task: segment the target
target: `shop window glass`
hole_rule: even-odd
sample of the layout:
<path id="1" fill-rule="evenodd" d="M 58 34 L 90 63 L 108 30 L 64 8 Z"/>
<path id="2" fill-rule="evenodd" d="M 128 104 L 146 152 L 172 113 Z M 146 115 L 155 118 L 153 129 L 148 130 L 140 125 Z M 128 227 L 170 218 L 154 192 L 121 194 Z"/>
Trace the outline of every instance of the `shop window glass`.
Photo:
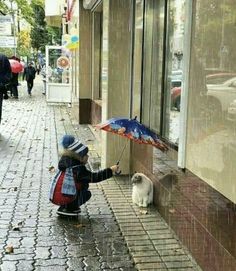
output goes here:
<path id="1" fill-rule="evenodd" d="M 134 47 L 133 68 L 133 94 L 132 109 L 132 113 L 133 117 L 138 116 L 139 118 L 140 114 L 141 94 L 141 89 L 142 67 L 142 53 L 143 31 L 143 0 L 136 0 L 135 11 L 135 16 L 134 37 Z"/>
<path id="2" fill-rule="evenodd" d="M 236 186 L 235 182 L 236 170 L 236 143 L 235 139 L 236 129 L 236 54 L 235 46 L 236 42 L 235 28 L 236 22 L 236 2 L 231 0 L 214 0 L 208 1 L 202 0 L 194 1 L 193 12 L 191 51 L 188 103 L 187 148 L 186 167 L 236 204 Z"/>
<path id="3" fill-rule="evenodd" d="M 146 0 L 145 5 L 144 31 L 143 72 L 142 97 L 142 122 L 154 131 L 172 143 L 178 145 L 179 131 L 180 107 L 183 67 L 183 49 L 184 33 L 185 11 L 185 0 L 172 0 L 168 1 L 167 10 L 165 10 L 165 1 Z M 166 39 L 164 43 L 164 27 L 165 29 Z M 165 61 L 165 69 L 163 69 L 163 61 Z M 166 26 L 165 24 L 165 16 L 167 16 Z"/>
<path id="4" fill-rule="evenodd" d="M 182 87 L 183 65 L 184 49 L 183 51 L 184 39 L 184 32 L 185 10 L 185 0 L 168 0 L 167 13 L 166 50 L 166 67 L 165 74 L 164 97 L 164 103 L 163 126 L 163 136 L 169 141 L 177 145 L 178 145 L 179 135 L 180 111 L 180 107 Z"/>
<path id="5" fill-rule="evenodd" d="M 102 24 L 103 18 L 102 7 L 99 6 L 98 10 L 95 12 L 93 12 L 93 33 L 92 38 L 93 40 L 92 45 L 93 43 L 92 53 L 92 79 L 93 99 L 96 100 L 101 99 L 102 94 L 101 96 L 102 90 L 101 92 L 102 86 L 102 82 L 104 78 L 103 76 L 101 64 L 102 62 L 102 56 L 101 52 L 102 44 Z"/>
<path id="6" fill-rule="evenodd" d="M 143 74 L 142 97 L 142 122 L 156 132 L 160 133 L 161 105 L 162 80 L 163 52 L 163 42 L 164 20 L 164 1 L 158 1 L 153 0 L 149 1 L 145 1 L 145 7 L 144 30 L 144 41 L 143 64 Z"/>

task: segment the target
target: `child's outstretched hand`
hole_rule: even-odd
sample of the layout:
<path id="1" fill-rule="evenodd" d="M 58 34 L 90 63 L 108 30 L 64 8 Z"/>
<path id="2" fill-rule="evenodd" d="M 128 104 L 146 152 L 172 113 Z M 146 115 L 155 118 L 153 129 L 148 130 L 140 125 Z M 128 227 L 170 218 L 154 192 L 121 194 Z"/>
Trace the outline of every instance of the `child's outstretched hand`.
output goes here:
<path id="1" fill-rule="evenodd" d="M 119 172 L 119 165 L 115 164 L 117 165 L 114 165 L 110 167 L 114 175 L 116 172 Z"/>

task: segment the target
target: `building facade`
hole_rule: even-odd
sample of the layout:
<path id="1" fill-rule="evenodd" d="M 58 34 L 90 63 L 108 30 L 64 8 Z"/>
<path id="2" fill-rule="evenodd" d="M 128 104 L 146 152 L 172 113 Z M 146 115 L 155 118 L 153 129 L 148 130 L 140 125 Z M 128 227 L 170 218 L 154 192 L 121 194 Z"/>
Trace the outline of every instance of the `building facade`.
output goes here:
<path id="1" fill-rule="evenodd" d="M 80 46 L 78 51 L 73 52 L 73 76 L 74 108 L 79 123 L 87 123 L 96 124 L 110 118 L 123 116 L 130 118 L 136 117 L 145 125 L 158 134 L 169 147 L 167 164 L 176 171 L 179 177 L 177 181 L 160 181 L 161 171 L 159 163 L 165 161 L 160 152 L 150 147 L 129 142 L 121 163 L 122 172 L 127 175 L 137 171 L 143 172 L 153 180 L 156 192 L 155 203 L 159 211 L 193 255 L 203 270 L 236 270 L 236 217 L 235 213 L 236 195 L 236 154 L 235 128 L 236 124 L 236 73 L 234 44 L 236 40 L 236 3 L 232 0 L 110 0 L 79 0 L 79 17 L 74 26 L 79 29 Z M 102 166 L 109 165 L 115 161 L 125 143 L 125 139 L 101 132 Z"/>

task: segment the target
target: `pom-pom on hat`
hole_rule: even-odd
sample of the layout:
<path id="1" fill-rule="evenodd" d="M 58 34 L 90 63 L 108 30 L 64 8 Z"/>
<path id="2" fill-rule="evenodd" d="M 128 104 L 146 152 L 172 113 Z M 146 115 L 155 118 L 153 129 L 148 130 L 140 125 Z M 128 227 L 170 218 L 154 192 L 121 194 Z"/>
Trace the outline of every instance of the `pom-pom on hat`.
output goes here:
<path id="1" fill-rule="evenodd" d="M 62 144 L 63 148 L 74 152 L 78 154 L 78 155 L 82 157 L 86 155 L 88 152 L 88 147 L 86 146 L 78 140 L 73 137 L 75 136 L 69 135 L 64 135 L 62 139 Z"/>

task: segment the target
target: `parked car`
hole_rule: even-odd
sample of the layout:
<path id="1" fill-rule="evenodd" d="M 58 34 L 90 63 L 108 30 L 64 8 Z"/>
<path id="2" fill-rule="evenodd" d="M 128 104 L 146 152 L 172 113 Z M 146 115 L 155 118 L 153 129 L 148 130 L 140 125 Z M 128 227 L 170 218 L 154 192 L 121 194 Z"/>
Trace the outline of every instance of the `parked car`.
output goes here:
<path id="1" fill-rule="evenodd" d="M 213 111 L 226 112 L 227 112 L 228 108 L 232 102 L 236 99 L 236 73 L 218 73 L 216 74 L 211 74 L 206 76 L 206 82 L 207 90 L 206 94 L 208 102 L 211 106 Z M 180 108 L 181 92 L 181 86 L 177 87 L 173 87 L 171 90 L 171 104 L 172 108 L 176 108 L 179 112 Z"/>
<path id="2" fill-rule="evenodd" d="M 227 80 L 232 78 L 235 77 L 236 77 L 236 73 L 223 72 L 223 73 L 208 74 L 206 77 L 206 84 L 221 84 Z"/>
<path id="3" fill-rule="evenodd" d="M 179 112 L 180 110 L 180 102 L 181 96 L 180 98 L 181 92 L 182 78 L 183 74 L 182 70 L 173 70 L 170 77 L 171 79 L 171 108 L 176 108 Z"/>
<path id="4" fill-rule="evenodd" d="M 181 94 L 181 86 L 177 87 L 173 87 L 171 90 L 171 108 L 176 108 L 178 112 L 179 111 L 180 111 Z"/>
<path id="5" fill-rule="evenodd" d="M 230 105 L 236 98 L 236 77 L 234 77 L 230 79 L 221 84 L 207 84 L 207 95 L 208 99 L 212 99 L 212 102 L 217 103 L 217 104 L 219 108 L 217 108 L 223 112 L 227 112 L 228 109 Z"/>

